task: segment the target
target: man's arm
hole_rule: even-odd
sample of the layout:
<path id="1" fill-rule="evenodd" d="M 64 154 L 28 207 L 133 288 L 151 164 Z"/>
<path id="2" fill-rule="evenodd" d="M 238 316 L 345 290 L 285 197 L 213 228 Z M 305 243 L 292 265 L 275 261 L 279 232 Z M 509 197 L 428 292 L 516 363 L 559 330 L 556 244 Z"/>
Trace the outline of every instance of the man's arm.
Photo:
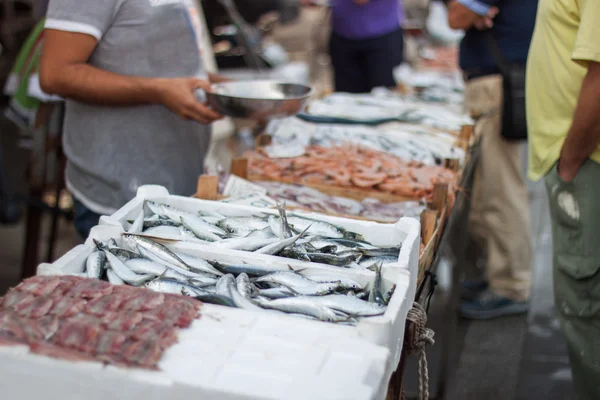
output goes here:
<path id="1" fill-rule="evenodd" d="M 558 167 L 559 173 L 562 179 L 568 182 L 574 179 L 585 160 L 597 149 L 600 144 L 600 98 L 597 93 L 600 93 L 600 63 L 590 61 L 587 74 L 583 82 L 574 116 L 573 122 L 562 148 Z"/>
<path id="2" fill-rule="evenodd" d="M 135 77 L 115 74 L 86 64 L 98 41 L 92 36 L 87 34 L 46 29 L 40 71 L 40 85 L 46 93 L 55 94 L 85 103 L 110 106 L 128 106 L 156 104 L 162 104 L 181 117 L 203 123 L 209 123 L 222 117 L 220 115 L 199 103 L 194 94 L 196 88 L 207 90 L 211 88 L 208 82 L 193 78 L 180 78 L 172 79 Z"/>
<path id="3" fill-rule="evenodd" d="M 476 0 L 452 0 L 448 2 L 448 19 L 449 25 L 452 29 L 465 30 L 469 29 L 474 26 L 478 29 L 482 30 L 491 28 L 493 25 L 493 18 L 498 14 L 498 8 Z"/>

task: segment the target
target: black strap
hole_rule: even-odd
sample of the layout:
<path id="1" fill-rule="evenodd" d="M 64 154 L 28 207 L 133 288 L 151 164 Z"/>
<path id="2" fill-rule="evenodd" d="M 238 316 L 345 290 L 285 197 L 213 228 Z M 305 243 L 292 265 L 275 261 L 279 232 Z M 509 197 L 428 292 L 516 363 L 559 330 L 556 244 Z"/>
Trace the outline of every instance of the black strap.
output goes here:
<path id="1" fill-rule="evenodd" d="M 486 30 L 484 33 L 489 49 L 499 70 L 505 75 L 509 74 L 510 68 L 510 63 L 506 59 L 502 53 L 499 46 L 497 41 L 494 36 L 491 30 Z"/>

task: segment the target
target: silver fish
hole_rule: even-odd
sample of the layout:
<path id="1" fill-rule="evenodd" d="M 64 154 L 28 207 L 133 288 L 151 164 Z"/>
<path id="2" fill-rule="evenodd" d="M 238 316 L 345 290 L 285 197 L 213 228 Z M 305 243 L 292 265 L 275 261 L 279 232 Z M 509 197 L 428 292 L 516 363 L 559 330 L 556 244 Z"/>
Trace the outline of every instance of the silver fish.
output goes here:
<path id="1" fill-rule="evenodd" d="M 114 285 L 124 285 L 125 283 L 112 269 L 108 269 L 107 272 L 107 277 L 110 283 Z"/>
<path id="2" fill-rule="evenodd" d="M 398 258 L 397 256 L 393 257 L 385 256 L 387 257 L 381 257 L 365 258 L 360 260 L 359 263 L 360 266 L 366 269 L 370 269 L 379 264 L 385 265 L 398 262 Z"/>
<path id="3" fill-rule="evenodd" d="M 210 217 L 217 218 L 221 220 L 225 219 L 227 218 L 223 215 L 219 213 L 214 211 L 213 211 L 202 210 L 198 211 L 198 216 L 203 217 Z"/>
<path id="4" fill-rule="evenodd" d="M 261 276 L 272 273 L 276 272 L 280 272 L 283 270 L 279 267 L 276 267 L 264 265 L 238 264 L 227 264 L 223 263 L 213 262 L 213 265 L 218 269 L 226 273 L 236 274 L 245 273 L 251 276 Z M 291 270 L 289 266 L 287 267 Z"/>
<path id="5" fill-rule="evenodd" d="M 376 303 L 370 303 L 351 296 L 335 294 L 317 297 L 313 300 L 317 303 L 338 311 L 341 311 L 352 316 L 371 316 L 380 315 L 384 313 L 387 307 Z"/>
<path id="6" fill-rule="evenodd" d="M 240 236 L 246 236 L 252 232 L 257 230 L 261 230 L 269 227 L 267 219 L 252 216 L 250 217 L 231 217 L 226 219 L 219 222 L 218 226 L 228 232 L 236 234 Z"/>
<path id="7" fill-rule="evenodd" d="M 142 210 L 140 212 L 138 216 L 131 225 L 127 232 L 130 233 L 140 233 L 143 231 L 144 221 L 144 210 L 142 206 Z"/>
<path id="8" fill-rule="evenodd" d="M 173 253 L 186 263 L 191 268 L 192 272 L 205 273 L 218 276 L 222 276 L 224 273 L 216 269 L 209 263 L 203 259 L 188 255 L 180 252 Z"/>
<path id="9" fill-rule="evenodd" d="M 312 296 L 323 295 L 331 293 L 340 288 L 339 282 L 317 283 L 307 278 L 292 272 L 280 272 L 261 277 L 256 280 L 256 282 L 279 285 L 287 287 L 297 294 Z"/>
<path id="10" fill-rule="evenodd" d="M 222 296 L 232 298 L 231 291 L 231 287 L 235 285 L 235 279 L 232 274 L 228 274 L 223 276 L 217 281 L 216 288 L 216 293 Z"/>
<path id="11" fill-rule="evenodd" d="M 243 309 L 255 311 L 267 312 L 258 306 L 253 303 L 240 293 L 236 287 L 235 283 L 228 280 L 230 296 L 237 307 Z"/>
<path id="12" fill-rule="evenodd" d="M 246 236 L 245 237 L 249 239 L 252 238 L 257 238 L 268 239 L 277 238 L 277 236 L 273 234 L 273 233 L 270 227 L 267 227 L 261 230 L 257 230 L 250 233 Z"/>
<path id="13" fill-rule="evenodd" d="M 123 239 L 130 247 L 143 249 L 164 261 L 187 270 L 193 270 L 190 266 L 183 261 L 179 257 L 166 247 L 163 245 L 146 238 L 130 234 L 123 234 Z"/>
<path id="14" fill-rule="evenodd" d="M 373 284 L 369 293 L 369 297 L 368 301 L 372 303 L 384 304 L 383 297 L 381 292 L 382 278 L 382 264 L 375 265 L 376 271 Z"/>
<path id="15" fill-rule="evenodd" d="M 294 272 L 281 272 L 281 271 L 262 276 L 256 279 L 256 282 L 261 283 L 265 283 L 278 285 L 282 285 L 288 287 L 294 288 L 302 286 L 311 286 L 316 284 L 317 282 L 298 274 Z"/>
<path id="16" fill-rule="evenodd" d="M 292 297 L 294 298 L 289 298 L 266 301 L 260 301 L 259 305 L 264 308 L 273 309 L 289 313 L 302 314 L 311 316 L 323 321 L 332 322 L 340 322 L 348 320 L 348 317 L 341 316 L 329 308 L 314 302 L 313 298 L 305 297 Z"/>
<path id="17" fill-rule="evenodd" d="M 156 276 L 161 276 L 166 279 L 170 279 L 185 283 L 210 283 L 215 284 L 217 280 L 173 266 L 162 264 L 152 260 L 139 258 L 141 259 L 134 259 L 125 261 L 125 265 L 130 268 L 134 272 L 140 274 L 152 274 Z"/>
<path id="18" fill-rule="evenodd" d="M 250 298 L 253 291 L 252 283 L 251 283 L 249 278 L 247 274 L 245 273 L 240 273 L 236 278 L 236 286 L 238 291 L 242 296 L 246 298 Z"/>
<path id="19" fill-rule="evenodd" d="M 325 236 L 329 238 L 343 238 L 345 233 L 343 229 L 329 223 L 296 216 L 292 216 L 288 215 L 287 219 L 293 230 L 297 232 L 307 230 L 311 235 L 318 236 Z"/>
<path id="20" fill-rule="evenodd" d="M 307 255 L 312 262 L 314 262 L 332 265 L 345 267 L 357 262 L 363 256 L 359 253 L 350 254 L 343 256 L 339 256 L 334 254 L 314 253 L 308 253 Z"/>
<path id="21" fill-rule="evenodd" d="M 274 255 L 278 253 L 282 250 L 288 247 L 293 245 L 295 242 L 306 234 L 307 230 L 305 229 L 304 231 L 290 238 L 284 239 L 272 244 L 266 246 L 256 251 L 255 253 L 260 254 Z"/>
<path id="22" fill-rule="evenodd" d="M 104 251 L 111 269 L 125 282 L 131 285 L 135 286 L 139 286 L 150 280 L 156 277 L 152 274 L 139 275 L 130 270 L 121 260 L 106 249 L 105 251 Z"/>
<path id="23" fill-rule="evenodd" d="M 149 282 L 143 286 L 154 291 L 163 293 L 176 294 L 193 297 L 200 295 L 204 293 L 202 290 L 198 289 L 184 283 L 173 280 L 167 279 L 156 279 Z"/>
<path id="24" fill-rule="evenodd" d="M 286 238 L 281 218 L 279 218 L 273 215 L 268 216 L 268 221 L 269 227 L 272 232 L 276 237 L 280 239 L 284 239 Z"/>
<path id="25" fill-rule="evenodd" d="M 365 288 L 359 283 L 351 279 L 337 276 L 332 274 L 318 273 L 320 274 L 311 274 L 308 278 L 315 282 L 325 283 L 338 281 L 342 290 L 347 290 L 360 291 Z M 302 274 L 302 270 L 297 271 L 297 273 Z"/>
<path id="26" fill-rule="evenodd" d="M 286 203 L 285 202 L 282 204 L 277 204 L 278 214 L 279 212 L 281 222 L 282 238 L 288 238 L 293 236 L 293 232 L 289 224 L 285 208 L 286 207 Z"/>
<path id="27" fill-rule="evenodd" d="M 89 255 L 86 261 L 86 271 L 87 277 L 92 278 L 99 279 L 104 271 L 105 268 L 106 256 L 103 251 L 96 251 Z"/>
<path id="28" fill-rule="evenodd" d="M 397 247 L 387 248 L 365 249 L 361 249 L 360 251 L 364 256 L 373 257 L 393 257 L 398 258 L 401 249 L 401 245 Z"/>
<path id="29" fill-rule="evenodd" d="M 226 239 L 219 242 L 215 242 L 215 246 L 217 247 L 235 250 L 252 251 L 257 250 L 274 243 L 279 241 L 277 238 L 252 238 L 245 237 L 241 238 L 236 238 Z"/>
<path id="30" fill-rule="evenodd" d="M 221 240 L 221 237 L 206 228 L 206 224 L 210 225 L 203 220 L 204 224 L 200 224 L 197 222 L 197 218 L 193 220 L 188 217 L 181 216 L 180 220 L 183 226 L 191 231 L 198 238 L 206 241 L 213 242 Z"/>
<path id="31" fill-rule="evenodd" d="M 148 229 L 143 232 L 144 234 L 159 237 L 166 237 L 176 239 L 180 238 L 181 234 L 180 228 L 175 226 L 159 225 L 161 226 L 156 226 Z"/>
<path id="32" fill-rule="evenodd" d="M 276 288 L 263 289 L 259 290 L 259 295 L 271 299 L 276 299 L 292 297 L 298 295 L 286 287 L 274 287 Z"/>
<path id="33" fill-rule="evenodd" d="M 181 210 L 166 204 L 159 204 L 151 201 L 147 201 L 147 204 L 153 212 L 161 216 L 168 218 L 173 221 L 180 223 L 183 217 L 189 225 L 190 224 L 196 227 L 201 227 L 215 234 L 224 235 L 225 231 L 218 227 L 210 224 L 205 221 L 200 217 L 191 213 Z"/>

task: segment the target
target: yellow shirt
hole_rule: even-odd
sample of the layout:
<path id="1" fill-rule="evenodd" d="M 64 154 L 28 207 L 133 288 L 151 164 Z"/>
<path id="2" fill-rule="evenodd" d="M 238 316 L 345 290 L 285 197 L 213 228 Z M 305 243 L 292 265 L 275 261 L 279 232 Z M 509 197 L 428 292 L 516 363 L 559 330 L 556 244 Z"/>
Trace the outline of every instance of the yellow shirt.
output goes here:
<path id="1" fill-rule="evenodd" d="M 529 177 L 533 180 L 539 180 L 548 172 L 557 161 L 564 141 L 570 128 L 582 83 L 587 71 L 588 61 L 600 62 L 600 0 L 539 0 L 536 25 L 528 57 L 526 94 L 529 146 Z M 600 162 L 600 147 L 592 155 L 593 160 Z"/>

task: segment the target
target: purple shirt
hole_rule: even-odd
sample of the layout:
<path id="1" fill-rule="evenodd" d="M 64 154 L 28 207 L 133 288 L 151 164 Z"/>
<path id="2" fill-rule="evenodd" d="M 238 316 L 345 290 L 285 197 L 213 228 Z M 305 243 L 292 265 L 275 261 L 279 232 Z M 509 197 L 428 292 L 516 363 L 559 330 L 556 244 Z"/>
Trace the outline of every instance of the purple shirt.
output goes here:
<path id="1" fill-rule="evenodd" d="M 331 0 L 332 8 L 332 19 L 333 31 L 338 35 L 350 39 L 362 39 L 371 38 L 387 34 L 399 28 L 403 17 L 403 10 L 400 4 L 401 0 L 370 0 L 366 5 L 358 5 L 352 0 Z"/>

